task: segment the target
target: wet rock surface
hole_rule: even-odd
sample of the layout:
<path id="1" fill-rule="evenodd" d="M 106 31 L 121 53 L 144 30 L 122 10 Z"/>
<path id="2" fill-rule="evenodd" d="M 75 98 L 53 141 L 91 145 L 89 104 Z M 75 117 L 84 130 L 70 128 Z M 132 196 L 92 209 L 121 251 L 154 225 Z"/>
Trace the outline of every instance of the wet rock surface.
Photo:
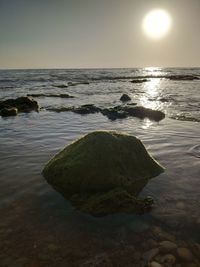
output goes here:
<path id="1" fill-rule="evenodd" d="M 0 114 L 2 117 L 15 116 L 18 114 L 18 109 L 13 107 L 9 108 L 5 108 L 1 109 Z"/>
<path id="2" fill-rule="evenodd" d="M 147 211 L 151 208 L 153 201 L 151 197 L 137 198 L 137 196 L 150 179 L 165 171 L 148 153 L 140 140 L 133 136 L 121 134 L 116 132 L 97 131 L 87 135 L 67 146 L 48 162 L 43 171 L 43 176 L 46 178 L 47 182 L 73 204 L 77 209 L 95 216 L 103 216 L 109 214 L 122 212 L 129 213 L 143 213 Z"/>
<path id="3" fill-rule="evenodd" d="M 173 242 L 167 240 L 165 241 L 160 242 L 160 251 L 164 253 L 168 253 L 173 251 L 177 249 L 177 245 Z"/>
<path id="4" fill-rule="evenodd" d="M 24 112 L 37 111 L 39 110 L 39 106 L 37 102 L 33 98 L 27 97 L 18 97 L 20 98 L 13 99 L 9 99 L 2 101 L 0 101 L 0 111 L 1 113 L 3 109 L 3 114 L 7 111 L 5 110 L 6 108 L 8 113 L 9 111 L 7 110 L 12 110 L 13 114 L 17 112 L 16 111 L 20 112 Z"/>
<path id="5" fill-rule="evenodd" d="M 192 117 L 190 115 L 184 114 L 176 114 L 178 115 L 170 116 L 171 119 L 182 121 L 187 121 L 196 122 L 200 122 L 200 118 Z"/>
<path id="6" fill-rule="evenodd" d="M 121 101 L 124 102 L 130 101 L 131 99 L 127 94 L 123 94 L 120 98 Z"/>
<path id="7" fill-rule="evenodd" d="M 109 119 L 113 121 L 117 119 L 123 119 L 128 117 L 128 113 L 120 109 L 122 108 L 118 106 L 116 107 L 103 109 L 102 108 L 101 113 Z"/>
<path id="8" fill-rule="evenodd" d="M 129 105 L 125 106 L 117 106 L 113 108 L 107 109 L 102 110 L 102 114 L 106 116 L 111 120 L 121 119 L 129 117 L 136 117 L 141 119 L 148 118 L 151 120 L 158 121 L 159 121 L 165 118 L 165 114 L 161 111 L 155 110 L 148 108 L 147 108 L 140 106 L 136 106 Z"/>
<path id="9" fill-rule="evenodd" d="M 184 247 L 181 247 L 177 249 L 177 254 L 180 259 L 181 260 L 187 262 L 192 262 L 194 257 L 192 253 L 189 249 Z"/>
<path id="10" fill-rule="evenodd" d="M 92 114 L 97 113 L 101 111 L 101 109 L 92 104 L 86 104 L 79 107 L 75 108 L 72 108 L 71 112 L 72 110 L 74 113 L 81 114 Z"/>
<path id="11" fill-rule="evenodd" d="M 148 108 L 147 108 L 140 106 L 130 107 L 132 106 L 126 106 L 121 109 L 126 112 L 127 112 L 129 116 L 137 117 L 141 119 L 148 118 L 152 120 L 159 121 L 165 118 L 165 114 L 161 111 L 155 110 Z"/>
<path id="12" fill-rule="evenodd" d="M 69 86 L 66 84 L 61 84 L 55 85 L 55 84 L 52 86 L 59 88 L 67 88 Z"/>

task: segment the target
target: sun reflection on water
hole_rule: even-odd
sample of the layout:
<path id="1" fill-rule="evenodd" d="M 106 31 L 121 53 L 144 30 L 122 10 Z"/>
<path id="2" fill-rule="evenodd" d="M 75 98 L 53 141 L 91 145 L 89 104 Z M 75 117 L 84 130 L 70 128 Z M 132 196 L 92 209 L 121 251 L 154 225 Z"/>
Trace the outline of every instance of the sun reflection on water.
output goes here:
<path id="1" fill-rule="evenodd" d="M 144 85 L 144 88 L 147 94 L 151 97 L 156 97 L 158 95 L 159 91 L 160 83 L 160 79 L 158 78 L 153 78 L 155 79 L 151 79 L 148 83 L 147 81 Z"/>
<path id="2" fill-rule="evenodd" d="M 150 79 L 150 81 L 145 83 L 144 86 L 144 88 L 145 94 L 144 94 L 140 97 L 140 101 L 141 105 L 147 108 L 156 109 L 158 109 L 160 107 L 160 103 L 158 103 L 159 90 L 160 84 L 160 79 L 158 78 L 153 78 L 155 79 Z"/>
<path id="3" fill-rule="evenodd" d="M 145 119 L 143 123 L 142 127 L 144 130 L 149 128 L 153 123 L 151 120 L 147 119 Z"/>

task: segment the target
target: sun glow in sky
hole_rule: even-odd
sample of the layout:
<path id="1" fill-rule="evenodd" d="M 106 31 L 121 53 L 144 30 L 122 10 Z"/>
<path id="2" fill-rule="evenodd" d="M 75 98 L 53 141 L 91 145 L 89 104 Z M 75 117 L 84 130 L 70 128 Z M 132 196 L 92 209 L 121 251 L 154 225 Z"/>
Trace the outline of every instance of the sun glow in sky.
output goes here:
<path id="1" fill-rule="evenodd" d="M 149 67 L 153 66 L 164 67 L 200 67 L 200 55 L 199 51 L 200 43 L 200 0 L 101 0 L 35 0 L 0 0 L 0 69 L 15 68 L 96 68 Z"/>
<path id="2" fill-rule="evenodd" d="M 163 38 L 169 31 L 171 27 L 171 18 L 167 11 L 161 9 L 157 9 L 149 12 L 145 17 L 143 21 L 143 29 L 146 35 L 150 37 L 150 38 L 157 39 Z"/>

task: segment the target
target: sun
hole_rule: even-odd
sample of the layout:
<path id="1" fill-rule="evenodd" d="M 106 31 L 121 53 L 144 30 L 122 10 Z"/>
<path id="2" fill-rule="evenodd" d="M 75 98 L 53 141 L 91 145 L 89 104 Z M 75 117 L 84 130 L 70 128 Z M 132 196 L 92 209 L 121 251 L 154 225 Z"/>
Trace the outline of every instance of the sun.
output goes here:
<path id="1" fill-rule="evenodd" d="M 154 9 L 156 10 L 152 10 L 144 17 L 142 25 L 144 33 L 149 37 L 153 39 L 159 39 L 164 37 L 169 31 L 171 27 L 171 18 L 168 12 L 162 9 Z"/>

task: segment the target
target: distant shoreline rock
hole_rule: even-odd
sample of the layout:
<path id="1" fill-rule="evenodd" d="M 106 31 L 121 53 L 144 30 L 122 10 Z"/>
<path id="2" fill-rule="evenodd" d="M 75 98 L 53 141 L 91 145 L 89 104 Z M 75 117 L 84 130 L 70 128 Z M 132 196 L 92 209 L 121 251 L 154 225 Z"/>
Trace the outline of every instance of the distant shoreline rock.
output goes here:
<path id="1" fill-rule="evenodd" d="M 54 87 L 61 88 L 66 88 L 71 86 L 82 85 L 87 85 L 90 83 L 88 81 L 76 82 L 72 82 L 70 81 L 66 84 L 53 84 Z"/>

